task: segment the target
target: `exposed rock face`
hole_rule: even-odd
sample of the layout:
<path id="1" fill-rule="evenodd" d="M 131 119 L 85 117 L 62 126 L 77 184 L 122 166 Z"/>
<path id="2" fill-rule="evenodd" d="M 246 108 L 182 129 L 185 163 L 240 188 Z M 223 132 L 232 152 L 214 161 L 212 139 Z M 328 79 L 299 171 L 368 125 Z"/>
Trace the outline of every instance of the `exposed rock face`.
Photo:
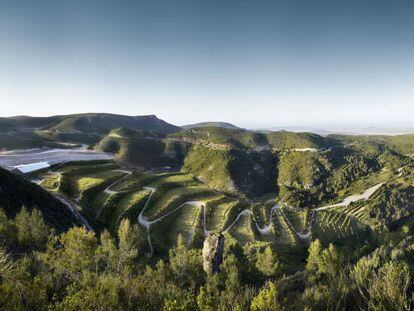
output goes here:
<path id="1" fill-rule="evenodd" d="M 223 260 L 224 243 L 224 239 L 223 235 L 219 234 L 214 234 L 207 237 L 204 242 L 203 251 L 203 267 L 206 273 L 216 273 L 220 272 L 220 266 Z"/>

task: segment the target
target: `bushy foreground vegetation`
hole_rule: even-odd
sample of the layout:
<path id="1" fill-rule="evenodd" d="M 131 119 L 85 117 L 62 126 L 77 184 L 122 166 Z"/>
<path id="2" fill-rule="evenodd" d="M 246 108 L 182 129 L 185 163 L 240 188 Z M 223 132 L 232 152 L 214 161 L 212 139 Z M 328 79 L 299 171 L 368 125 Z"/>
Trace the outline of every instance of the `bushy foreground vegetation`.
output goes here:
<path id="1" fill-rule="evenodd" d="M 239 129 L 195 128 L 169 135 L 146 131 L 145 124 L 154 125 L 153 118 L 125 119 L 112 116 L 82 115 L 64 120 L 56 119 L 54 124 L 31 120 L 52 136 L 63 135 L 106 135 L 96 147 L 116 154 L 116 161 L 102 161 L 65 163 L 26 177 L 36 177 L 48 192 L 22 178 L 0 169 L 0 298 L 0 308 L 8 310 L 328 310 L 408 310 L 414 308 L 412 290 L 413 261 L 414 167 L 409 151 L 409 138 L 353 137 L 324 137 L 306 133 L 256 133 Z M 221 233 L 225 240 L 224 261 L 219 274 L 212 275 L 203 271 L 201 248 L 206 235 Z M 111 129 L 121 121 L 145 129 L 138 131 L 128 128 Z M 76 227 L 86 222 L 94 231 Z M 374 189 L 370 195 L 363 196 L 367 189 Z"/>
<path id="2" fill-rule="evenodd" d="M 4 212 L 0 210 L 0 307 L 5 310 L 311 310 L 358 310 L 362 309 L 383 310 L 408 310 L 413 307 L 412 292 L 412 278 L 414 266 L 414 239 L 411 234 L 413 227 L 408 225 L 401 231 L 387 236 L 377 245 L 370 244 L 363 247 L 340 247 L 329 244 L 323 245 L 318 239 L 312 242 L 303 257 L 302 265 L 297 266 L 294 272 L 288 272 L 286 261 L 268 243 L 241 245 L 229 238 L 225 243 L 224 260 L 219 274 L 206 274 L 202 268 L 201 251 L 187 246 L 181 237 L 165 259 L 157 261 L 148 258 L 140 245 L 139 230 L 127 219 L 123 220 L 115 236 L 104 231 L 98 236 L 78 226 L 58 235 L 44 223 L 40 211 L 29 212 L 23 207 L 14 219 L 8 219 Z"/>
<path id="3" fill-rule="evenodd" d="M 343 188 L 331 197 L 323 189 L 331 184 L 328 172 L 332 167 L 326 156 L 315 153 L 290 152 L 285 154 L 279 166 L 292 162 L 292 169 L 288 176 L 296 176 L 297 180 L 305 180 L 306 174 L 301 171 L 313 166 L 303 165 L 302 159 L 306 158 L 320 167 L 321 178 L 307 189 L 301 189 L 302 184 L 280 185 L 279 194 L 269 193 L 252 201 L 225 187 L 225 184 L 213 184 L 214 180 L 226 179 L 226 175 L 237 176 L 237 180 L 242 180 L 243 176 L 253 178 L 254 174 L 249 172 L 249 160 L 241 162 L 227 150 L 208 149 L 198 146 L 201 151 L 195 161 L 204 154 L 205 161 L 184 164 L 199 168 L 199 175 L 179 172 L 162 172 L 156 173 L 137 171 L 111 161 L 68 163 L 53 168 L 48 172 L 40 173 L 37 178 L 44 178 L 41 185 L 55 194 L 64 195 L 77 204 L 91 226 L 99 233 L 105 229 L 115 235 L 122 220 L 128 217 L 136 225 L 141 214 L 150 221 L 156 221 L 149 231 L 154 253 L 163 257 L 175 243 L 180 233 L 190 246 L 200 248 L 205 232 L 225 231 L 242 245 L 259 241 L 272 243 L 278 250 L 282 250 L 288 245 L 300 246 L 307 243 L 308 235 L 326 242 L 351 243 L 355 240 L 362 243 L 375 237 L 373 230 L 395 230 L 401 228 L 410 219 L 414 212 L 413 204 L 414 190 L 410 166 L 406 166 L 403 170 L 391 171 L 377 170 Z M 386 182 L 369 199 L 314 212 L 315 207 L 338 202 L 350 195 L 356 195 L 381 182 Z M 271 179 L 255 178 L 256 184 L 263 183 L 262 190 L 271 184 Z M 146 233 L 142 238 L 144 247 L 149 252 Z M 283 208 L 274 210 L 276 204 L 281 204 Z M 210 165 L 220 165 L 224 167 L 218 166 L 211 170 Z M 151 195 L 148 187 L 156 190 Z M 289 200 L 300 203 L 289 205 Z M 219 153 L 223 161 L 217 161 Z M 231 163 L 240 163 L 232 168 Z M 285 175 L 279 175 L 279 180 L 283 179 Z M 229 184 L 235 185 L 227 178 Z M 271 170 L 265 167 L 262 171 Z M 140 230 L 146 231 L 141 225 Z M 203 173 L 206 180 L 202 180 Z M 200 202 L 195 204 L 187 202 Z"/>

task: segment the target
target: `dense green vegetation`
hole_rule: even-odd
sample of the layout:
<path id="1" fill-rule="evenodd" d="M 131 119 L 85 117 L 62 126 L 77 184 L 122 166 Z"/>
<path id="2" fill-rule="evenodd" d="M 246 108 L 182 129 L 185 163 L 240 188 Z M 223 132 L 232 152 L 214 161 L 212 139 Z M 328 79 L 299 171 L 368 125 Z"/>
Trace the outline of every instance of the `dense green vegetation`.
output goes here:
<path id="1" fill-rule="evenodd" d="M 35 133 L 27 131 L 13 131 L 1 132 L 0 130 L 0 151 L 19 149 L 25 149 L 47 147 L 63 147 L 55 142 L 39 135 Z"/>
<path id="2" fill-rule="evenodd" d="M 327 148 L 338 145 L 339 141 L 310 133 L 297 133 L 281 131 L 265 133 L 255 132 L 239 129 L 215 127 L 202 127 L 198 128 L 191 128 L 187 130 L 171 134 L 170 137 L 185 139 L 207 144 L 215 144 L 240 149 L 261 148 L 265 147 L 272 148 L 279 150 L 300 149 L 308 148 L 319 149 Z"/>
<path id="3" fill-rule="evenodd" d="M 0 307 L 5 310 L 211 310 L 355 310 L 368 309 L 391 310 L 409 310 L 413 307 L 412 290 L 412 276 L 414 271 L 412 226 L 388 236 L 384 242 L 366 243 L 363 248 L 358 245 L 344 246 L 323 243 L 316 239 L 305 249 L 281 253 L 266 242 L 241 245 L 231 238 L 225 239 L 224 260 L 219 274 L 205 273 L 202 268 L 201 250 L 187 246 L 184 238 L 180 236 L 165 258 L 157 261 L 147 258 L 142 247 L 142 232 L 128 220 L 122 221 L 117 232 L 113 236 L 104 230 L 99 236 L 82 228 L 74 228 L 59 235 L 49 235 L 50 230 L 44 222 L 40 213 L 21 209 L 14 218 L 8 218 L 0 209 Z M 296 263 L 294 273 L 289 263 L 293 257 Z"/>
<path id="4" fill-rule="evenodd" d="M 202 127 L 200 128 L 193 128 L 179 132 L 170 135 L 171 138 L 186 140 L 207 144 L 216 145 L 223 148 L 229 147 L 243 149 L 255 148 L 266 144 L 266 139 L 263 134 L 239 129 L 212 127 Z"/>
<path id="5" fill-rule="evenodd" d="M 185 144 L 174 141 L 163 141 L 164 135 L 146 131 L 135 131 L 124 128 L 120 128 L 111 131 L 109 134 L 100 141 L 97 147 L 101 151 L 115 153 L 118 160 L 124 163 L 128 163 L 147 168 L 167 166 L 179 166 L 182 160 L 185 148 Z"/>
<path id="6" fill-rule="evenodd" d="M 0 169 L 0 205 L 8 217 L 14 217 L 21 206 L 25 206 L 28 210 L 38 210 L 43 214 L 44 220 L 58 231 L 66 230 L 74 225 L 79 225 L 80 223 L 78 219 L 71 213 L 68 207 L 46 191 L 40 187 L 26 180 L 20 176 L 13 174 L 1 168 Z"/>
<path id="7" fill-rule="evenodd" d="M 152 115 L 148 116 L 127 116 L 99 113 L 92 113 L 88 114 L 79 114 L 64 116 L 62 116 L 59 122 L 55 122 L 43 127 L 43 130 L 67 132 L 74 131 L 86 132 L 107 133 L 112 129 L 122 127 L 128 128 L 132 130 L 142 130 L 153 131 L 165 134 L 176 132 L 179 128 L 163 121 Z"/>
<path id="8" fill-rule="evenodd" d="M 395 138 L 334 136 L 326 138 L 314 134 L 281 132 L 259 133 L 238 129 L 207 127 L 190 129 L 171 134 L 128 127 L 110 128 L 116 123 L 112 118 L 96 121 L 97 114 L 62 120 L 56 117 L 53 126 L 42 120 L 26 120 L 28 126 L 42 127 L 42 131 L 80 135 L 96 135 L 97 149 L 116 154 L 116 161 L 68 162 L 25 176 L 41 180 L 40 187 L 19 176 L 0 169 L 0 308 L 8 310 L 328 310 L 409 310 L 413 308 L 414 236 L 414 163 L 409 151 L 409 136 Z M 224 237 L 224 261 L 218 274 L 203 271 L 202 247 L 207 235 L 219 233 Z M 1 126 L 11 129 L 16 121 L 7 120 Z M 80 225 L 91 225 L 88 231 Z"/>
<path id="9" fill-rule="evenodd" d="M 127 116 L 99 113 L 91 113 L 89 114 L 83 114 L 67 115 L 47 117 L 26 117 L 26 116 L 7 118 L 0 118 L 0 150 L 25 149 L 39 147 L 50 147 L 63 146 L 58 144 L 59 142 L 94 145 L 113 129 L 121 127 L 127 128 L 133 130 L 139 130 L 152 131 L 164 134 L 174 133 L 181 129 L 153 116 Z"/>
<path id="10" fill-rule="evenodd" d="M 198 179 L 210 187 L 221 191 L 225 191 L 231 193 L 241 193 L 250 196 L 256 196 L 275 191 L 276 167 L 276 160 L 274 155 L 270 152 L 248 152 L 236 149 L 227 149 L 211 148 L 201 145 L 196 145 L 189 150 L 184 160 L 185 161 L 181 171 L 195 175 Z"/>
<path id="11" fill-rule="evenodd" d="M 377 135 L 350 136 L 342 135 L 330 135 L 329 137 L 343 141 L 351 144 L 357 142 L 365 144 L 368 143 L 376 143 L 390 147 L 392 149 L 394 149 L 403 154 L 414 154 L 414 135 L 410 134 L 404 135 L 395 135 L 395 136 Z"/>
<path id="12" fill-rule="evenodd" d="M 339 142 L 335 140 L 323 137 L 316 134 L 310 133 L 297 133 L 282 131 L 272 132 L 266 134 L 267 141 L 268 141 L 270 146 L 277 149 L 285 149 L 306 148 L 321 149 L 328 148 L 334 146 L 336 146 Z"/>
<path id="13" fill-rule="evenodd" d="M 240 129 L 240 128 L 233 124 L 225 122 L 202 122 L 200 123 L 192 124 L 181 126 L 181 128 L 186 129 L 196 128 L 201 127 L 214 127 L 225 128 L 236 129 Z"/>

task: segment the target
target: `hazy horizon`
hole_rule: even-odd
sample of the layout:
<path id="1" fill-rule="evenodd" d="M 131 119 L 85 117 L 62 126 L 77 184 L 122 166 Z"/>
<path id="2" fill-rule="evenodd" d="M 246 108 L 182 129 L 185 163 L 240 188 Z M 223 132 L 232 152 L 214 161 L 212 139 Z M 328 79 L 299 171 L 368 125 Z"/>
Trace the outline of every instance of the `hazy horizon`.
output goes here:
<path id="1" fill-rule="evenodd" d="M 196 122 L 189 122 L 184 124 L 180 124 L 172 122 L 168 118 L 161 118 L 157 114 L 155 116 L 167 122 L 177 126 L 185 126 L 199 123 L 218 122 L 223 122 L 232 124 L 243 129 L 261 131 L 271 130 L 276 131 L 283 130 L 295 132 L 311 132 L 323 135 L 332 134 L 359 134 L 394 135 L 414 133 L 414 124 L 410 123 L 366 123 L 354 124 L 350 123 L 344 124 L 333 123 L 315 124 L 273 124 L 254 126 L 250 126 L 226 120 L 214 119 L 216 120 L 202 119 Z M 0 115 L 0 118 L 6 117 L 52 117 L 56 115 L 24 115 L 4 116 Z M 115 114 L 117 113 L 105 112 L 86 112 L 85 114 Z M 145 116 L 143 115 L 126 115 L 129 116 Z"/>
<path id="2" fill-rule="evenodd" d="M 0 114 L 4 116 L 21 115 L 39 116 L 91 112 L 102 112 L 132 115 L 155 115 L 171 123 L 179 125 L 208 121 L 223 121 L 249 128 L 259 128 L 299 126 L 311 127 L 344 126 L 407 126 L 414 122 L 414 37 L 411 32 L 414 27 L 414 3 L 410 1 L 303 1 L 205 1 L 201 2 L 185 1 L 87 1 L 0 1 Z"/>

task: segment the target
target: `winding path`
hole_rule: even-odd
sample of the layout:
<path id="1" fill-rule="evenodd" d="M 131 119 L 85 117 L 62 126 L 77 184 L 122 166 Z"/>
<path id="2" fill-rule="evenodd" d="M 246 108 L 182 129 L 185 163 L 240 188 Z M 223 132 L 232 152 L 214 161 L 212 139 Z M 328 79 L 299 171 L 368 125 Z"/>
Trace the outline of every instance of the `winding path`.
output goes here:
<path id="1" fill-rule="evenodd" d="M 385 183 L 381 183 L 368 189 L 361 194 L 352 195 L 346 198 L 341 202 L 336 204 L 315 208 L 312 213 L 307 229 L 307 232 L 298 232 L 284 212 L 281 205 L 277 204 L 271 208 L 269 217 L 270 219 L 269 224 L 264 224 L 262 228 L 253 217 L 256 228 L 261 235 L 269 235 L 271 232 L 271 227 L 273 215 L 278 211 L 292 231 L 296 234 L 298 238 L 303 240 L 310 239 L 311 235 L 312 227 L 317 212 L 337 207 L 346 207 L 356 201 L 367 200 Z M 201 201 L 188 201 L 184 203 L 163 215 L 153 220 L 149 220 L 144 214 L 153 196 L 157 189 L 156 188 L 147 186 L 142 188 L 149 192 L 149 196 L 145 204 L 138 217 L 138 223 L 147 230 L 147 239 L 150 251 L 149 253 L 149 257 L 153 256 L 154 250 L 151 240 L 150 229 L 152 225 L 158 222 L 187 205 L 197 207 L 201 207 L 203 215 L 202 221 L 204 238 L 211 232 L 207 229 L 206 210 L 206 204 Z M 94 231 L 84 217 L 80 213 L 75 205 L 61 195 L 55 195 L 59 200 L 67 206 L 72 212 L 85 226 L 89 231 Z M 125 191 L 120 191 L 110 190 L 112 188 L 130 176 L 133 172 L 122 170 L 113 170 L 126 173 L 126 175 L 120 178 L 107 187 L 104 191 L 104 193 L 111 195 Z M 239 221 L 239 219 L 243 216 L 253 215 L 253 211 L 246 209 L 239 213 L 232 223 L 221 232 L 226 233 Z M 58 174 L 58 181 L 60 181 L 61 175 L 60 171 L 54 174 Z"/>
<path id="2" fill-rule="evenodd" d="M 121 172 L 126 174 L 126 175 L 117 180 L 108 186 L 104 191 L 104 193 L 109 194 L 107 195 L 112 195 L 118 193 L 120 193 L 128 191 L 129 190 L 120 191 L 116 191 L 110 190 L 110 189 L 124 180 L 129 177 L 132 173 L 131 171 L 121 170 L 112 170 L 115 172 Z"/>
<path id="3" fill-rule="evenodd" d="M 307 235 L 311 238 L 311 232 L 313 223 L 318 212 L 321 211 L 328 210 L 332 208 L 339 207 L 347 207 L 352 203 L 358 201 L 364 200 L 365 201 L 371 198 L 374 193 L 383 185 L 385 184 L 384 182 L 373 186 L 365 190 L 362 194 L 358 194 L 352 195 L 346 198 L 341 202 L 336 204 L 330 205 L 325 206 L 317 208 L 312 211 L 311 217 L 309 221 L 308 227 L 308 231 Z"/>
<path id="4" fill-rule="evenodd" d="M 355 194 L 350 196 L 346 198 L 341 202 L 336 204 L 324 206 L 322 207 L 316 208 L 315 211 L 320 211 L 325 210 L 336 207 L 348 207 L 351 203 L 362 200 L 367 200 L 385 183 L 381 183 L 367 189 L 361 194 Z"/>
<path id="5" fill-rule="evenodd" d="M 306 232 L 298 232 L 294 226 L 286 215 L 283 210 L 282 205 L 277 204 L 272 207 L 270 211 L 270 222 L 262 227 L 258 224 L 254 218 L 253 218 L 256 228 L 261 235 L 269 235 L 271 231 L 272 218 L 275 212 L 279 212 L 281 217 L 286 221 L 286 223 L 297 236 L 300 239 L 305 240 L 309 240 L 311 237 L 312 226 L 317 212 L 336 207 L 346 207 L 356 201 L 367 200 L 385 183 L 380 183 L 368 189 L 361 194 L 352 195 L 346 198 L 341 202 L 337 204 L 320 207 L 313 210 Z M 145 187 L 142 189 L 149 191 L 150 194 L 145 204 L 138 217 L 138 223 L 147 230 L 147 239 L 150 250 L 149 257 L 153 256 L 154 249 L 151 241 L 150 230 L 151 225 L 155 224 L 171 214 L 177 211 L 186 205 L 197 207 L 201 207 L 203 210 L 203 233 L 205 237 L 211 232 L 207 229 L 206 216 L 206 206 L 204 202 L 198 201 L 188 201 L 165 214 L 153 220 L 149 221 L 147 217 L 143 215 L 156 189 L 152 187 Z M 254 215 L 252 211 L 248 209 L 245 209 L 240 212 L 232 223 L 221 232 L 227 233 L 239 220 L 242 216 Z"/>
<path id="6" fill-rule="evenodd" d="M 281 209 L 281 206 L 277 204 L 278 205 L 273 206 L 270 212 L 270 223 L 267 225 L 265 224 L 262 229 L 258 224 L 254 219 L 255 225 L 257 229 L 261 235 L 266 235 L 270 234 L 271 228 L 271 220 L 273 215 L 276 210 Z M 248 209 L 244 209 L 246 210 L 241 211 L 236 218 L 223 232 L 225 233 L 229 231 L 237 222 L 242 216 L 253 215 L 252 211 Z"/>
<path id="7" fill-rule="evenodd" d="M 206 212 L 205 203 L 200 201 L 188 201 L 182 204 L 174 209 L 163 215 L 151 221 L 147 217 L 143 215 L 153 195 L 157 188 L 149 187 L 145 187 L 142 189 L 149 191 L 150 194 L 145 204 L 138 217 L 138 223 L 142 226 L 147 230 L 147 237 L 148 243 L 150 250 L 149 257 L 153 256 L 154 249 L 153 251 L 153 246 L 151 240 L 150 229 L 151 225 L 155 224 L 171 214 L 177 211 L 186 205 L 197 207 L 203 207 L 203 228 L 204 236 L 207 236 L 209 232 L 206 228 Z"/>
<path id="8" fill-rule="evenodd" d="M 88 222 L 82 215 L 79 211 L 76 205 L 74 204 L 65 196 L 55 192 L 59 189 L 59 185 L 61 181 L 62 176 L 62 172 L 53 172 L 49 171 L 48 174 L 55 174 L 58 176 L 57 181 L 58 186 L 54 189 L 49 189 L 53 192 L 51 194 L 57 199 L 65 205 L 79 221 L 79 222 L 85 226 L 88 231 L 94 231 L 93 229 Z M 30 180 L 33 182 L 40 186 L 40 185 L 44 180 L 44 178 L 40 180 Z"/>

